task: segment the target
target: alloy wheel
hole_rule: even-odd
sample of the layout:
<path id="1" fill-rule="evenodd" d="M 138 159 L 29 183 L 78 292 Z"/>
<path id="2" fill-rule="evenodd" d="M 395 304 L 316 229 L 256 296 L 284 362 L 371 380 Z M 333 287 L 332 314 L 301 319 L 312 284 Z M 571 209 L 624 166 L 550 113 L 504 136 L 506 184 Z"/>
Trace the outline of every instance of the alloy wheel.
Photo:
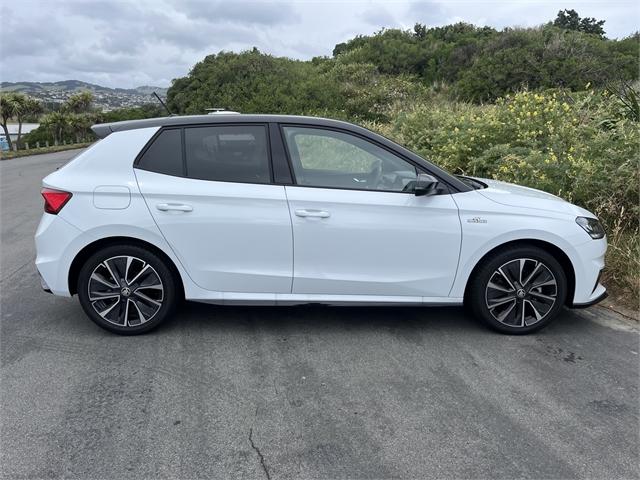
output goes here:
<path id="1" fill-rule="evenodd" d="M 518 258 L 505 263 L 492 274 L 485 290 L 485 297 L 486 305 L 493 318 L 505 325 L 512 327 L 526 327 L 536 324 L 545 318 L 551 311 L 556 302 L 558 291 L 557 280 L 549 268 L 542 262 L 529 258 Z"/>
<path id="2" fill-rule="evenodd" d="M 164 289 L 160 277 L 154 268 L 148 263 L 134 256 L 116 256 L 103 261 L 94 269 L 89 279 L 88 286 L 89 301 L 94 309 L 104 320 L 121 327 L 133 327 L 141 325 L 151 320 L 161 308 L 164 297 Z"/>

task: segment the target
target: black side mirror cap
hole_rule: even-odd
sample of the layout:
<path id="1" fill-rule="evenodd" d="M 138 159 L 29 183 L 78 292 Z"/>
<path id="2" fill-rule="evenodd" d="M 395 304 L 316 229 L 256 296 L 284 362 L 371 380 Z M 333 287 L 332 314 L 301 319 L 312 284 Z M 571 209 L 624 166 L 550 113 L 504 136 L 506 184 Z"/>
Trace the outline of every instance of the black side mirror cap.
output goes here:
<path id="1" fill-rule="evenodd" d="M 416 196 L 427 196 L 437 194 L 439 190 L 439 183 L 437 179 L 431 175 L 423 173 L 419 173 L 417 177 L 414 187 L 413 191 Z"/>

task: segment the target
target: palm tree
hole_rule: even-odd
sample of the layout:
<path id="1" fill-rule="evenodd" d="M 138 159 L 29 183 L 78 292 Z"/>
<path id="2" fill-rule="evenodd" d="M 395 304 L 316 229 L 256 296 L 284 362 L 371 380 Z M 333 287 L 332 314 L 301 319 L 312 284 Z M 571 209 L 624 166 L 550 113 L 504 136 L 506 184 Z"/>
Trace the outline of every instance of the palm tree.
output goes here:
<path id="1" fill-rule="evenodd" d="M 16 142 L 19 146 L 22 134 L 22 125 L 25 119 L 42 111 L 42 107 L 39 101 L 33 98 L 17 92 L 10 92 L 0 95 L 0 121 L 2 126 L 10 149 L 13 145 L 8 130 L 8 121 L 13 118 L 18 121 L 18 132 Z"/>
<path id="2" fill-rule="evenodd" d="M 40 102 L 34 98 L 25 96 L 19 103 L 19 105 L 15 113 L 16 120 L 18 121 L 18 133 L 16 141 L 16 144 L 20 145 L 21 138 L 22 134 L 22 125 L 25 119 L 29 118 L 28 117 L 36 115 L 42 112 L 42 107 Z"/>
<path id="3" fill-rule="evenodd" d="M 61 142 L 64 136 L 66 130 L 69 125 L 69 118 L 68 114 L 59 111 L 55 111 L 44 116 L 41 122 L 43 126 L 51 131 L 54 137 L 55 141 Z"/>
<path id="4" fill-rule="evenodd" d="M 68 111 L 74 113 L 84 113 L 89 111 L 94 98 L 93 94 L 89 91 L 82 91 L 82 92 L 72 95 L 67 99 L 63 108 Z"/>
<path id="5" fill-rule="evenodd" d="M 68 115 L 68 124 L 70 128 L 70 131 L 74 134 L 76 142 L 79 143 L 82 136 L 88 131 L 90 127 L 94 122 L 94 116 L 90 114 L 83 113 L 83 114 L 72 113 Z"/>
<path id="6" fill-rule="evenodd" d="M 9 92 L 0 94 L 0 123 L 3 129 L 10 149 L 13 147 L 8 128 L 8 121 L 17 115 L 17 112 L 21 109 L 21 105 L 23 102 L 24 95 L 13 92 Z"/>

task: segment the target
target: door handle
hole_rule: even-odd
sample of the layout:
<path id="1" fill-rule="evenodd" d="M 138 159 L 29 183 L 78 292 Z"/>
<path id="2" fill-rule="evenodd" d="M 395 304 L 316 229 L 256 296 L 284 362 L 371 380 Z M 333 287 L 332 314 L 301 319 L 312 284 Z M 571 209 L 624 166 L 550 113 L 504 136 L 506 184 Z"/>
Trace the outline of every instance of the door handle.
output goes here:
<path id="1" fill-rule="evenodd" d="M 184 204 L 170 203 L 161 203 L 156 205 L 156 208 L 161 211 L 171 211 L 190 212 L 194 209 L 192 206 Z"/>
<path id="2" fill-rule="evenodd" d="M 311 217 L 324 218 L 328 218 L 330 217 L 330 213 L 326 211 L 318 210 L 297 209 L 299 210 L 295 210 L 295 215 L 299 217 Z"/>

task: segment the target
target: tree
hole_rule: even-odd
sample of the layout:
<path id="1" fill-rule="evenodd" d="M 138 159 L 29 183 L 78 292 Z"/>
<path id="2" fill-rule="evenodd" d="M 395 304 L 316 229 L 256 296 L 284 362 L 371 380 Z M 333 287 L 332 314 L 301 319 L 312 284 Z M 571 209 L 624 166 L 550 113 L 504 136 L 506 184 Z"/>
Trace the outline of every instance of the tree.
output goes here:
<path id="1" fill-rule="evenodd" d="M 604 31 L 603 26 L 605 22 L 604 20 L 596 20 L 595 18 L 589 17 L 581 18 L 577 12 L 573 9 L 569 10 L 565 9 L 558 12 L 557 16 L 553 23 L 554 26 L 567 30 L 572 30 L 595 35 L 604 38 L 605 31 Z"/>
<path id="2" fill-rule="evenodd" d="M 19 107 L 15 113 L 15 117 L 18 122 L 18 132 L 16 141 L 17 145 L 20 145 L 22 134 L 22 126 L 25 120 L 30 117 L 38 114 L 42 112 L 42 105 L 37 99 L 30 97 L 25 97 L 21 101 Z"/>
<path id="3" fill-rule="evenodd" d="M 22 133 L 22 126 L 25 120 L 29 117 L 40 113 L 42 109 L 40 102 L 33 98 L 17 92 L 10 92 L 0 95 L 0 120 L 10 149 L 14 146 L 10 138 L 8 130 L 8 120 L 15 119 L 18 123 L 18 129 L 16 145 L 20 145 Z"/>
<path id="4" fill-rule="evenodd" d="M 421 39 L 425 39 L 428 31 L 426 26 L 419 23 L 414 24 L 414 34 L 417 38 Z"/>
<path id="5" fill-rule="evenodd" d="M 68 129 L 69 123 L 69 114 L 65 113 L 66 112 L 56 111 L 48 114 L 44 116 L 41 123 L 43 127 L 51 131 L 53 135 L 55 141 L 61 142 L 64 137 L 65 133 Z"/>
<path id="6" fill-rule="evenodd" d="M 99 120 L 101 122 L 112 122 L 159 117 L 166 115 L 166 110 L 161 106 L 157 104 L 146 104 L 136 107 L 125 107 L 101 113 Z"/>
<path id="7" fill-rule="evenodd" d="M 94 96 L 88 90 L 71 95 L 57 110 L 44 115 L 41 120 L 39 128 L 29 133 L 25 138 L 30 142 L 54 141 L 59 143 L 63 141 L 73 141 L 78 142 L 91 135 L 90 126 L 100 120 L 101 116 L 92 106 Z M 36 106 L 32 105 L 31 107 L 24 106 L 24 117 L 40 112 Z"/>
<path id="8" fill-rule="evenodd" d="M 21 99 L 24 96 L 20 94 L 11 92 L 0 94 L 0 121 L 3 129 L 10 149 L 11 149 L 13 145 L 8 130 L 8 121 L 15 116 L 20 107 Z"/>
<path id="9" fill-rule="evenodd" d="M 89 91 L 83 91 L 76 94 L 70 96 L 66 101 L 63 107 L 67 111 L 73 113 L 85 113 L 91 110 L 91 108 L 94 98 L 93 94 Z"/>
<path id="10" fill-rule="evenodd" d="M 79 114 L 77 113 L 72 113 L 67 115 L 67 125 L 69 128 L 69 133 L 73 136 L 73 140 L 75 140 L 78 144 L 81 140 L 89 130 L 91 126 L 95 121 L 95 117 L 93 115 L 84 113 Z"/>

